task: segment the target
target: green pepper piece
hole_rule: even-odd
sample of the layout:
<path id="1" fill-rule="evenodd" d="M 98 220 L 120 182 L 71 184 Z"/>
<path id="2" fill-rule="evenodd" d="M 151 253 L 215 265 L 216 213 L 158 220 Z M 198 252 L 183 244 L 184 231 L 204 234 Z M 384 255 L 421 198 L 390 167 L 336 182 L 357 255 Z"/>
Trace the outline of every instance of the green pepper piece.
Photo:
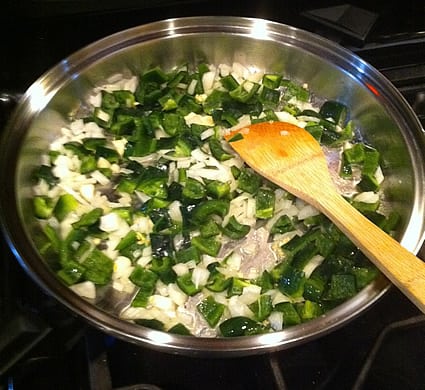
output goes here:
<path id="1" fill-rule="evenodd" d="M 130 230 L 120 241 L 114 249 L 120 252 L 125 249 L 134 244 L 137 243 L 138 239 L 138 235 L 137 234 L 134 230 Z"/>
<path id="2" fill-rule="evenodd" d="M 59 252 L 61 248 L 61 240 L 55 228 L 48 224 L 47 224 L 41 229 L 48 240 L 49 244 L 48 247 L 51 247 L 52 249 L 55 253 L 59 253 Z M 47 250 L 48 248 L 44 249 Z"/>
<path id="3" fill-rule="evenodd" d="M 126 149 L 124 155 L 126 157 L 130 156 L 135 157 L 140 157 L 148 155 L 156 151 L 157 149 L 157 140 L 148 135 L 142 135 L 134 142 L 127 142 Z"/>
<path id="4" fill-rule="evenodd" d="M 220 233 L 220 229 L 218 225 L 214 220 L 210 219 L 209 219 L 200 226 L 199 229 L 201 237 L 205 237 L 206 238 L 215 236 L 219 234 Z"/>
<path id="5" fill-rule="evenodd" d="M 46 219 L 50 218 L 53 213 L 54 207 L 55 209 L 55 204 L 54 200 L 48 197 L 44 196 L 37 196 L 33 198 L 33 203 L 34 215 L 38 218 L 42 219 Z"/>
<path id="6" fill-rule="evenodd" d="M 322 137 L 323 133 L 323 127 L 320 125 L 316 124 L 313 124 L 305 126 L 305 130 L 309 132 L 318 142 L 321 142 Z"/>
<path id="7" fill-rule="evenodd" d="M 73 254 L 73 259 L 77 261 L 82 262 L 86 257 L 88 252 L 92 249 L 92 245 L 89 241 L 85 240 L 84 240 L 82 241 L 81 241 L 78 247 Z"/>
<path id="8" fill-rule="evenodd" d="M 195 179 L 191 178 L 187 178 L 184 185 L 182 192 L 183 197 L 184 197 L 191 200 L 199 200 L 204 198 L 206 194 L 206 189 L 204 185 L 199 181 Z"/>
<path id="9" fill-rule="evenodd" d="M 238 188 L 243 191 L 251 194 L 255 194 L 258 190 L 260 186 L 262 180 L 260 176 L 254 172 L 248 169 L 242 169 L 238 178 Z"/>
<path id="10" fill-rule="evenodd" d="M 72 142 L 68 142 L 63 145 L 65 149 L 71 152 L 75 155 L 80 159 L 89 154 L 89 150 L 85 149 L 82 143 L 74 141 L 70 141 Z"/>
<path id="11" fill-rule="evenodd" d="M 119 105 L 118 106 L 132 108 L 135 104 L 135 98 L 134 94 L 130 91 L 126 90 L 116 90 L 118 91 L 113 91 L 112 93 Z"/>
<path id="12" fill-rule="evenodd" d="M 34 177 L 38 180 L 43 180 L 49 185 L 49 189 L 56 185 L 59 181 L 59 178 L 55 177 L 52 171 L 53 167 L 45 165 L 41 165 L 36 169 L 34 173 Z"/>
<path id="13" fill-rule="evenodd" d="M 215 292 L 220 292 L 225 291 L 229 287 L 231 282 L 231 278 L 227 278 L 221 273 L 215 269 L 214 269 L 210 271 L 210 275 L 208 281 L 208 282 L 205 287 L 209 290 Z M 210 267 L 207 268 L 210 270 Z"/>
<path id="14" fill-rule="evenodd" d="M 165 83 L 168 79 L 168 77 L 166 73 L 159 67 L 155 67 L 150 69 L 145 72 L 140 76 L 140 80 L 144 83 L 154 82 L 160 84 Z"/>
<path id="15" fill-rule="evenodd" d="M 162 282 L 166 284 L 175 283 L 177 275 L 172 268 L 174 264 L 170 257 L 165 257 L 157 258 L 159 257 L 154 257 L 151 262 L 151 271 L 155 272 L 159 277 Z"/>
<path id="16" fill-rule="evenodd" d="M 276 221 L 273 225 L 271 229 L 271 233 L 274 234 L 281 234 L 295 230 L 295 228 L 294 224 L 292 220 L 289 216 L 285 215 L 281 215 Z"/>
<path id="17" fill-rule="evenodd" d="M 211 216 L 215 215 L 219 216 L 223 218 L 228 213 L 230 206 L 230 202 L 226 200 L 218 199 L 208 200 L 200 203 L 193 209 L 192 216 L 193 220 L 198 223 L 202 223 L 208 220 Z"/>
<path id="18" fill-rule="evenodd" d="M 256 94 L 260 87 L 260 84 L 254 83 L 250 83 L 250 88 L 249 90 L 245 89 L 244 83 L 242 84 L 241 84 L 236 88 L 229 92 L 229 95 L 235 100 L 242 103 L 246 103 Z"/>
<path id="19" fill-rule="evenodd" d="M 94 152 L 96 151 L 97 147 L 101 146 L 105 146 L 106 142 L 106 138 L 96 137 L 89 137 L 91 138 L 86 138 L 82 139 L 82 143 L 85 149 L 89 151 Z"/>
<path id="20" fill-rule="evenodd" d="M 304 301 L 304 302 L 296 304 L 296 309 L 300 316 L 302 322 L 305 322 L 313 319 L 316 318 L 322 314 L 322 310 L 320 306 L 317 302 L 313 302 L 308 300 Z"/>
<path id="21" fill-rule="evenodd" d="M 351 203 L 354 208 L 355 208 L 363 214 L 366 215 L 376 212 L 379 207 L 380 203 L 379 201 L 373 203 L 369 203 L 363 202 L 354 201 Z"/>
<path id="22" fill-rule="evenodd" d="M 217 240 L 214 238 L 207 238 L 199 236 L 197 236 L 192 238 L 191 242 L 193 246 L 197 248 L 200 252 L 214 257 L 217 256 L 220 250 L 221 246 L 221 242 Z"/>
<path id="23" fill-rule="evenodd" d="M 278 90 L 269 88 L 265 86 L 264 86 L 261 91 L 259 95 L 259 101 L 264 105 L 267 107 L 273 107 L 273 108 L 277 106 L 280 100 L 280 93 Z"/>
<path id="24" fill-rule="evenodd" d="M 220 141 L 216 138 L 210 138 L 208 142 L 209 147 L 212 154 L 218 161 L 224 161 L 228 160 L 233 157 L 233 155 L 225 151 Z"/>
<path id="25" fill-rule="evenodd" d="M 167 209 L 165 208 L 155 208 L 149 212 L 149 216 L 154 226 L 153 227 L 153 231 L 157 233 L 163 231 L 172 227 L 173 223 Z"/>
<path id="26" fill-rule="evenodd" d="M 101 107 L 108 110 L 109 109 L 115 109 L 119 107 L 119 103 L 116 98 L 116 96 L 112 93 L 102 90 L 101 95 Z"/>
<path id="27" fill-rule="evenodd" d="M 200 254 L 198 250 L 195 246 L 189 246 L 189 247 L 178 250 L 175 255 L 176 257 L 176 261 L 179 263 L 185 263 L 189 261 L 194 261 L 199 264 L 200 258 Z"/>
<path id="28" fill-rule="evenodd" d="M 165 329 L 164 323 L 156 319 L 136 319 L 134 322 L 138 325 L 146 327 L 152 329 L 162 331 L 166 330 Z"/>
<path id="29" fill-rule="evenodd" d="M 184 118 L 180 115 L 176 113 L 172 112 L 166 112 L 164 114 L 162 122 L 163 126 L 165 132 L 171 136 L 182 133 L 186 126 Z"/>
<path id="30" fill-rule="evenodd" d="M 261 292 L 264 293 L 274 288 L 272 275 L 266 270 L 261 274 L 261 276 L 255 279 L 254 282 L 257 285 L 261 287 Z"/>
<path id="31" fill-rule="evenodd" d="M 99 107 L 95 107 L 93 113 L 93 121 L 101 127 L 104 128 L 109 129 L 113 122 L 114 114 L 114 110 L 112 109 L 106 109 Z"/>
<path id="32" fill-rule="evenodd" d="M 236 133 L 235 135 L 231 137 L 228 141 L 229 143 L 241 140 L 245 137 L 242 136 L 244 135 L 240 133 Z"/>
<path id="33" fill-rule="evenodd" d="M 179 323 L 169 329 L 168 332 L 171 333 L 181 335 L 191 335 L 191 333 L 183 324 Z"/>
<path id="34" fill-rule="evenodd" d="M 159 100 L 158 100 L 161 106 L 163 111 L 168 111 L 175 110 L 178 106 L 181 99 L 183 95 L 178 93 L 174 90 L 171 90 L 171 91 L 162 96 Z"/>
<path id="35" fill-rule="evenodd" d="M 329 289 L 325 293 L 323 297 L 324 300 L 342 300 L 347 299 L 353 296 L 357 293 L 355 277 L 353 275 L 345 274 L 333 274 L 330 280 Z"/>
<path id="36" fill-rule="evenodd" d="M 303 235 L 301 236 L 296 235 L 289 241 L 280 248 L 285 251 L 286 254 L 292 258 L 294 255 L 305 247 L 311 242 L 315 242 L 317 238 L 319 238 L 322 232 L 318 229 L 313 228 L 309 230 Z"/>
<path id="37" fill-rule="evenodd" d="M 295 268 L 288 264 L 284 269 L 280 279 L 278 283 L 278 288 L 282 293 L 290 296 L 294 298 L 302 297 L 304 290 L 304 285 L 306 280 L 304 272 Z"/>
<path id="38" fill-rule="evenodd" d="M 262 294 L 255 302 L 250 305 L 249 306 L 249 307 L 253 312 L 257 321 L 263 321 L 267 318 L 268 318 L 272 311 L 273 310 L 272 299 L 270 295 Z"/>
<path id="39" fill-rule="evenodd" d="M 64 194 L 59 197 L 59 198 L 57 202 L 53 211 L 53 212 L 55 216 L 59 222 L 63 221 L 69 213 L 75 210 L 78 206 L 78 202 L 73 195 L 69 194 Z"/>
<path id="40" fill-rule="evenodd" d="M 239 84 L 235 78 L 230 74 L 225 76 L 220 79 L 220 83 L 222 84 L 224 88 L 230 91 L 238 87 L 239 85 Z"/>
<path id="41" fill-rule="evenodd" d="M 246 236 L 249 232 L 251 228 L 249 225 L 240 224 L 236 219 L 235 216 L 232 215 L 229 219 L 227 224 L 225 226 L 221 228 L 222 233 L 228 237 L 234 240 L 238 240 Z"/>
<path id="42" fill-rule="evenodd" d="M 262 80 L 262 85 L 269 88 L 274 89 L 278 88 L 280 86 L 282 79 L 282 75 L 277 74 L 273 74 L 267 73 L 268 74 L 264 74 Z"/>
<path id="43" fill-rule="evenodd" d="M 149 297 L 154 293 L 157 280 L 159 279 L 157 274 L 138 265 L 136 266 L 130 275 L 129 278 L 132 283 L 139 287 L 139 290 L 136 295 L 131 305 L 131 306 L 136 307 L 146 307 L 148 303 Z"/>
<path id="44" fill-rule="evenodd" d="M 351 272 L 355 277 L 356 284 L 357 290 L 359 290 L 363 288 L 374 280 L 375 280 L 379 273 L 378 269 L 376 267 L 370 266 L 359 267 L 355 266 L 356 267 L 353 267 Z"/>
<path id="45" fill-rule="evenodd" d="M 315 242 L 309 242 L 309 243 L 296 253 L 294 255 L 291 262 L 291 265 L 296 268 L 302 271 L 307 264 L 313 257 L 314 256 L 318 254 L 319 250 Z"/>
<path id="46" fill-rule="evenodd" d="M 217 199 L 221 199 L 227 197 L 230 193 L 230 185 L 228 182 L 224 182 L 216 180 L 213 180 L 206 185 L 207 194 Z"/>
<path id="47" fill-rule="evenodd" d="M 153 177 L 142 180 L 137 184 L 136 189 L 143 192 L 147 195 L 156 198 L 162 199 L 166 199 L 168 195 L 167 178 L 159 177 Z"/>
<path id="48" fill-rule="evenodd" d="M 319 111 L 322 118 L 326 120 L 330 118 L 335 124 L 339 126 L 344 127 L 347 118 L 348 112 L 347 106 L 339 102 L 330 100 L 324 102 Z"/>
<path id="49" fill-rule="evenodd" d="M 399 213 L 392 211 L 379 225 L 379 227 L 384 231 L 389 234 L 391 232 L 395 230 L 400 221 L 401 217 Z"/>
<path id="50" fill-rule="evenodd" d="M 192 149 L 191 145 L 185 140 L 181 138 L 180 137 L 177 141 L 177 145 L 176 143 L 175 148 L 174 156 L 177 157 L 188 157 L 191 155 Z"/>
<path id="51" fill-rule="evenodd" d="M 103 214 L 103 209 L 101 208 L 95 208 L 90 211 L 86 213 L 81 216 L 80 220 L 72 224 L 72 225 L 74 229 L 78 229 L 83 227 L 87 227 L 93 225 L 98 222 L 100 218 Z"/>
<path id="52" fill-rule="evenodd" d="M 234 337 L 251 335 L 263 333 L 265 328 L 257 322 L 247 317 L 241 316 L 236 316 L 228 319 L 222 322 L 219 326 L 220 332 L 223 337 Z"/>
<path id="53" fill-rule="evenodd" d="M 310 277 L 311 278 L 307 279 L 304 285 L 304 290 L 303 297 L 308 300 L 315 302 L 319 302 L 320 303 L 322 295 L 325 289 L 325 285 L 324 281 L 318 278 L 314 278 Z"/>
<path id="54" fill-rule="evenodd" d="M 81 158 L 80 173 L 83 174 L 91 173 L 97 169 L 97 160 L 95 156 L 91 154 L 85 156 Z"/>
<path id="55" fill-rule="evenodd" d="M 104 285 L 108 283 L 111 279 L 113 271 L 113 261 L 100 250 L 94 249 L 87 257 L 82 264 L 85 268 L 84 275 L 85 278 L 99 285 Z"/>
<path id="56" fill-rule="evenodd" d="M 117 192 L 123 192 L 131 194 L 135 191 L 138 184 L 138 182 L 137 178 L 125 176 L 120 179 L 116 188 Z"/>
<path id="57" fill-rule="evenodd" d="M 192 278 L 192 273 L 190 272 L 183 275 L 177 277 L 176 282 L 176 283 L 181 290 L 187 295 L 192 296 L 196 295 L 197 293 L 201 291 L 202 287 L 198 287 L 193 283 Z"/>
<path id="58" fill-rule="evenodd" d="M 153 233 L 153 231 L 150 235 L 150 240 L 152 252 L 153 256 L 159 257 L 163 257 L 172 256 L 174 252 L 173 237 L 169 234 Z"/>
<path id="59" fill-rule="evenodd" d="M 361 180 L 358 186 L 364 191 L 375 191 L 379 188 L 379 184 L 375 176 L 376 170 L 378 169 L 379 165 L 380 156 L 379 152 L 373 149 L 365 149 L 365 155 L 362 168 Z"/>
<path id="60" fill-rule="evenodd" d="M 283 316 L 283 322 L 285 327 L 296 325 L 301 323 L 301 318 L 293 304 L 289 302 L 280 302 L 282 303 L 278 303 L 275 307 L 275 310 L 281 312 Z"/>
<path id="61" fill-rule="evenodd" d="M 188 83 L 189 77 L 189 72 L 185 70 L 180 70 L 172 76 L 169 75 L 168 78 L 169 80 L 167 84 L 169 88 L 177 88 L 177 86 L 181 83 L 185 84 Z"/>
<path id="62" fill-rule="evenodd" d="M 356 143 L 350 148 L 343 150 L 343 154 L 348 164 L 360 164 L 364 161 L 365 157 L 365 152 L 364 145 L 360 143 Z"/>
<path id="63" fill-rule="evenodd" d="M 286 88 L 285 89 L 284 97 L 286 101 L 288 101 L 292 98 L 294 97 L 298 100 L 300 101 L 307 102 L 308 101 L 310 96 L 309 91 L 300 85 L 293 81 L 285 79 L 281 81 L 281 85 Z"/>
<path id="64" fill-rule="evenodd" d="M 220 320 L 224 312 L 225 305 L 217 302 L 212 296 L 208 296 L 208 297 L 204 299 L 197 305 L 197 309 L 201 315 L 205 318 L 210 327 L 214 328 Z"/>
<path id="65" fill-rule="evenodd" d="M 230 297 L 236 295 L 241 295 L 243 292 L 243 288 L 246 287 L 250 286 L 250 285 L 249 281 L 240 278 L 234 277 L 233 276 L 227 292 L 227 296 Z"/>
<path id="66" fill-rule="evenodd" d="M 76 244 L 79 246 L 88 234 L 88 230 L 85 228 L 73 228 L 68 234 L 64 240 L 59 240 L 59 246 L 58 250 L 60 263 L 63 267 L 70 261 L 74 259 L 75 249 L 74 249 Z"/>
<path id="67" fill-rule="evenodd" d="M 96 157 L 97 159 L 101 157 L 107 160 L 108 162 L 113 163 L 119 163 L 120 159 L 119 153 L 115 150 L 101 145 L 96 148 Z"/>
<path id="68" fill-rule="evenodd" d="M 256 211 L 255 216 L 260 219 L 267 219 L 271 218 L 274 214 L 275 202 L 275 191 L 265 188 L 259 188 L 255 198 L 256 204 Z"/>
<path id="69" fill-rule="evenodd" d="M 69 286 L 74 284 L 80 281 L 85 273 L 85 269 L 84 265 L 81 264 L 76 261 L 69 261 L 64 266 L 64 267 L 57 272 L 57 276 L 66 284 Z"/>

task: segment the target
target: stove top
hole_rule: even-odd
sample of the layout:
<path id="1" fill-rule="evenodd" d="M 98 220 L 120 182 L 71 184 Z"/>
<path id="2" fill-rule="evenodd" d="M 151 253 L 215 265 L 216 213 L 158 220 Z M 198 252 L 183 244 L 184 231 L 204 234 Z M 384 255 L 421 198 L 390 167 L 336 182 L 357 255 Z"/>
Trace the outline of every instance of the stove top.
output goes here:
<path id="1" fill-rule="evenodd" d="M 398 290 L 392 289 L 370 309 L 344 327 L 309 343 L 276 353 L 234 359 L 200 359 L 165 354 L 124 342 L 94 329 L 42 292 L 22 270 L 1 239 L 2 250 L 0 266 L 0 389 L 86 389 L 90 390 L 159 389 L 288 389 L 292 390 L 347 389 L 423 389 L 425 382 L 425 318 Z M 393 82 L 413 108 L 421 122 L 425 127 L 425 6 L 422 1 L 401 2 L 396 6 L 383 1 L 372 2 L 356 1 L 345 3 L 330 0 L 310 2 L 301 0 L 283 5 L 282 1 L 261 1 L 228 2 L 199 0 L 142 2 L 130 0 L 100 2 L 65 0 L 22 0 L 5 6 L 7 11 L 0 15 L 4 32 L 8 36 L 0 42 L 0 129 L 4 126 L 18 98 L 39 76 L 65 57 L 89 43 L 112 33 L 141 24 L 170 17 L 201 15 L 233 15 L 264 18 L 292 25 L 320 34 L 345 46 L 374 66 Z"/>

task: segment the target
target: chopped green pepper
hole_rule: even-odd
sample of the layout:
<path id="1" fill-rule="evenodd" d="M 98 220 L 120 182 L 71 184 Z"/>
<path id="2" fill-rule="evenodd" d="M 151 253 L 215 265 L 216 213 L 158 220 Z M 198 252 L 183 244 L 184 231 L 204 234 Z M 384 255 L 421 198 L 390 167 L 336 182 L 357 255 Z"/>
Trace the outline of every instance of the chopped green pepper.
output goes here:
<path id="1" fill-rule="evenodd" d="M 256 202 L 256 209 L 255 216 L 260 219 L 267 219 L 272 217 L 274 213 L 275 203 L 275 193 L 273 190 L 266 188 L 259 188 L 255 198 Z"/>
<path id="2" fill-rule="evenodd" d="M 234 240 L 238 240 L 246 236 L 249 232 L 251 228 L 249 225 L 242 224 L 237 221 L 234 215 L 232 215 L 229 219 L 227 224 L 221 228 L 222 233 L 228 237 Z"/>
<path id="3" fill-rule="evenodd" d="M 221 242 L 216 239 L 213 237 L 206 237 L 196 236 L 198 237 L 193 237 L 191 241 L 193 246 L 197 248 L 200 252 L 211 256 L 217 256 L 220 250 L 221 246 Z"/>
<path id="4" fill-rule="evenodd" d="M 208 323 L 210 327 L 215 327 L 220 320 L 224 312 L 225 307 L 224 304 L 218 303 L 211 295 L 201 301 L 197 306 L 198 310 Z"/>
<path id="5" fill-rule="evenodd" d="M 99 285 L 104 285 L 108 283 L 111 279 L 113 270 L 113 261 L 101 251 L 94 249 L 86 258 L 82 264 L 85 268 L 84 275 L 85 278 Z"/>
<path id="6" fill-rule="evenodd" d="M 190 296 L 194 296 L 203 289 L 199 286 L 198 287 L 193 283 L 192 278 L 192 273 L 190 272 L 188 273 L 187 273 L 177 277 L 176 282 L 176 283 L 181 290 L 186 294 Z"/>
<path id="7" fill-rule="evenodd" d="M 73 211 L 77 208 L 79 203 L 78 202 L 73 195 L 69 194 L 64 194 L 59 197 L 59 198 L 57 202 L 53 211 L 53 212 L 55 216 L 58 220 L 59 222 L 63 221 L 68 214 Z"/>
<path id="8" fill-rule="evenodd" d="M 232 337 L 245 336 L 263 333 L 265 328 L 257 322 L 247 317 L 241 316 L 237 316 L 228 319 L 222 322 L 219 326 L 220 332 L 223 337 Z"/>

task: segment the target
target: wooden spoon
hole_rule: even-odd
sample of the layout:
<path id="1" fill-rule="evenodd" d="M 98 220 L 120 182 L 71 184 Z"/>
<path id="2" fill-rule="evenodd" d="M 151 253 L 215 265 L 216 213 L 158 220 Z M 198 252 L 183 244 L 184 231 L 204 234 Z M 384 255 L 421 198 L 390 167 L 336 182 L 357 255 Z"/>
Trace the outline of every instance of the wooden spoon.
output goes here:
<path id="1" fill-rule="evenodd" d="M 262 122 L 234 131 L 225 137 L 233 148 L 250 167 L 269 180 L 312 205 L 328 217 L 381 271 L 384 275 L 406 295 L 421 311 L 425 313 L 425 263 L 400 245 L 397 241 L 384 232 L 354 208 L 339 194 L 334 184 L 329 171 L 326 158 L 319 143 L 305 130 L 297 126 L 283 122 Z"/>

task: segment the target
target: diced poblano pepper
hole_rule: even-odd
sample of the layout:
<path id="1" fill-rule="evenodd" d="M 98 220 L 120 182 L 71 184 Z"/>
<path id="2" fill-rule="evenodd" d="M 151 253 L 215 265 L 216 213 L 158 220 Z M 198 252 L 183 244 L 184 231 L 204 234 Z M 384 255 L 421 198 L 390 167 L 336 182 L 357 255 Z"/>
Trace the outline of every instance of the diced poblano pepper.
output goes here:
<path id="1" fill-rule="evenodd" d="M 225 305 L 221 303 L 218 303 L 211 295 L 201 301 L 197 306 L 198 310 L 208 323 L 211 327 L 215 327 L 218 323 L 223 315 L 225 309 Z"/>

